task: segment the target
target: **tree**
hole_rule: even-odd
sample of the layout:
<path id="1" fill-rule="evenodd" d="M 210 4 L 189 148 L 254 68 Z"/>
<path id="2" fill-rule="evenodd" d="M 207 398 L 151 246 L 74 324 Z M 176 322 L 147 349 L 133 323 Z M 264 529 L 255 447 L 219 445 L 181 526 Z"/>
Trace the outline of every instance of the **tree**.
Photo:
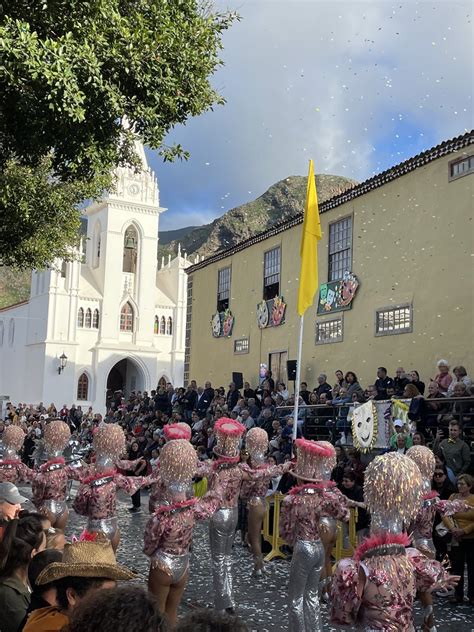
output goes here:
<path id="1" fill-rule="evenodd" d="M 0 126 L 0 263 L 42 268 L 58 256 L 65 257 L 74 243 L 79 218 L 77 205 L 81 200 L 98 197 L 113 184 L 111 173 L 118 165 L 137 166 L 133 140 L 138 138 L 161 153 L 165 160 L 188 156 L 180 145 L 169 147 L 162 142 L 172 127 L 225 101 L 211 86 L 209 79 L 220 64 L 221 36 L 235 18 L 234 14 L 213 12 L 208 4 L 198 0 L 4 0 L 0 24 L 1 59 Z"/>

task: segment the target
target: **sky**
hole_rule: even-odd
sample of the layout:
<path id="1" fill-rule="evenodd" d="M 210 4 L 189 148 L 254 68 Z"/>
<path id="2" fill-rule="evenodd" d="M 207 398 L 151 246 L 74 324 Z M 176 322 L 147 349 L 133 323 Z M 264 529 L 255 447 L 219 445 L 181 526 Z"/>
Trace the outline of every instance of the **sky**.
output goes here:
<path id="1" fill-rule="evenodd" d="M 212 78 L 211 83 L 226 100 L 226 104 L 176 127 L 164 141 L 168 144 L 179 142 L 192 154 L 187 162 L 166 163 L 154 152 L 147 150 L 148 159 L 159 180 L 160 204 L 168 209 L 160 218 L 161 231 L 210 222 L 230 209 L 257 198 L 274 183 L 290 175 L 306 175 L 310 158 L 314 160 L 316 173 L 343 175 L 361 181 L 443 141 L 474 127 L 472 105 L 474 42 L 471 2 L 451 0 L 432 2 L 351 1 L 287 0 L 242 0 L 215 3 L 218 10 L 236 10 L 241 17 L 223 36 L 222 66 Z"/>

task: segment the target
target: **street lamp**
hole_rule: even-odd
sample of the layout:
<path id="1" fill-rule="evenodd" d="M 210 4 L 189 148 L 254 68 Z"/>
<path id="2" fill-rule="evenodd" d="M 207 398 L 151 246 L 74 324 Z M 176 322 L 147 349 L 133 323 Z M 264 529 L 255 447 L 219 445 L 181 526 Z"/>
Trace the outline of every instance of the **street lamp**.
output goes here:
<path id="1" fill-rule="evenodd" d="M 60 364 L 57 370 L 60 375 L 65 368 L 66 367 L 68 359 L 63 350 L 63 352 L 62 354 L 59 358 Z"/>

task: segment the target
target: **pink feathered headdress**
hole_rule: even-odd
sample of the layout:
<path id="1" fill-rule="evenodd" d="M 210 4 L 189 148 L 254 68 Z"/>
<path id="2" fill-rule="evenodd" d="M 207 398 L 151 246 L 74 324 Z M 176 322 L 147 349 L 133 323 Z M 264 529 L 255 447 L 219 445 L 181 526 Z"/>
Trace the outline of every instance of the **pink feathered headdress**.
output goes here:
<path id="1" fill-rule="evenodd" d="M 189 440 L 191 439 L 191 429 L 189 425 L 184 422 L 179 422 L 164 426 L 163 431 L 166 441 L 176 440 L 180 439 Z"/>
<path id="2" fill-rule="evenodd" d="M 216 436 L 216 444 L 214 451 L 220 458 L 225 459 L 234 460 L 239 454 L 240 439 L 246 429 L 244 425 L 234 419 L 222 417 L 215 422 L 214 429 Z"/>
<path id="3" fill-rule="evenodd" d="M 327 442 L 321 442 L 304 439 L 297 439 L 295 443 L 297 450 L 297 457 L 296 468 L 292 475 L 298 478 L 309 481 L 316 482 L 330 478 L 330 470 L 335 457 L 335 450 L 333 446 Z"/>
<path id="4" fill-rule="evenodd" d="M 410 544 L 410 537 L 405 533 L 395 534 L 388 532 L 382 532 L 365 539 L 357 548 L 354 554 L 354 558 L 359 561 L 363 558 L 364 554 L 371 550 L 379 548 L 381 549 L 380 554 L 383 555 L 383 551 L 382 547 L 388 547 L 391 545 L 398 545 L 406 547 Z"/>

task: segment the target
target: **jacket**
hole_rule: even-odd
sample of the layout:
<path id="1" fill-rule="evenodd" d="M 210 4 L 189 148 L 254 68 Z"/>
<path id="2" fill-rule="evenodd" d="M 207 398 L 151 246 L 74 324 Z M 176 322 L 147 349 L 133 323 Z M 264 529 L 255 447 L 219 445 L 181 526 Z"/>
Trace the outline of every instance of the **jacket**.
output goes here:
<path id="1" fill-rule="evenodd" d="M 65 626 L 69 624 L 69 620 L 67 616 L 61 612 L 55 607 L 46 607 L 35 610 L 31 613 L 22 632 L 60 632 L 63 628 Z"/>
<path id="2" fill-rule="evenodd" d="M 24 583 L 15 576 L 0 580 L 0 605 L 1 621 L 0 625 L 1 632 L 20 632 L 22 624 L 27 612 L 28 607 L 30 603 L 30 592 Z"/>

